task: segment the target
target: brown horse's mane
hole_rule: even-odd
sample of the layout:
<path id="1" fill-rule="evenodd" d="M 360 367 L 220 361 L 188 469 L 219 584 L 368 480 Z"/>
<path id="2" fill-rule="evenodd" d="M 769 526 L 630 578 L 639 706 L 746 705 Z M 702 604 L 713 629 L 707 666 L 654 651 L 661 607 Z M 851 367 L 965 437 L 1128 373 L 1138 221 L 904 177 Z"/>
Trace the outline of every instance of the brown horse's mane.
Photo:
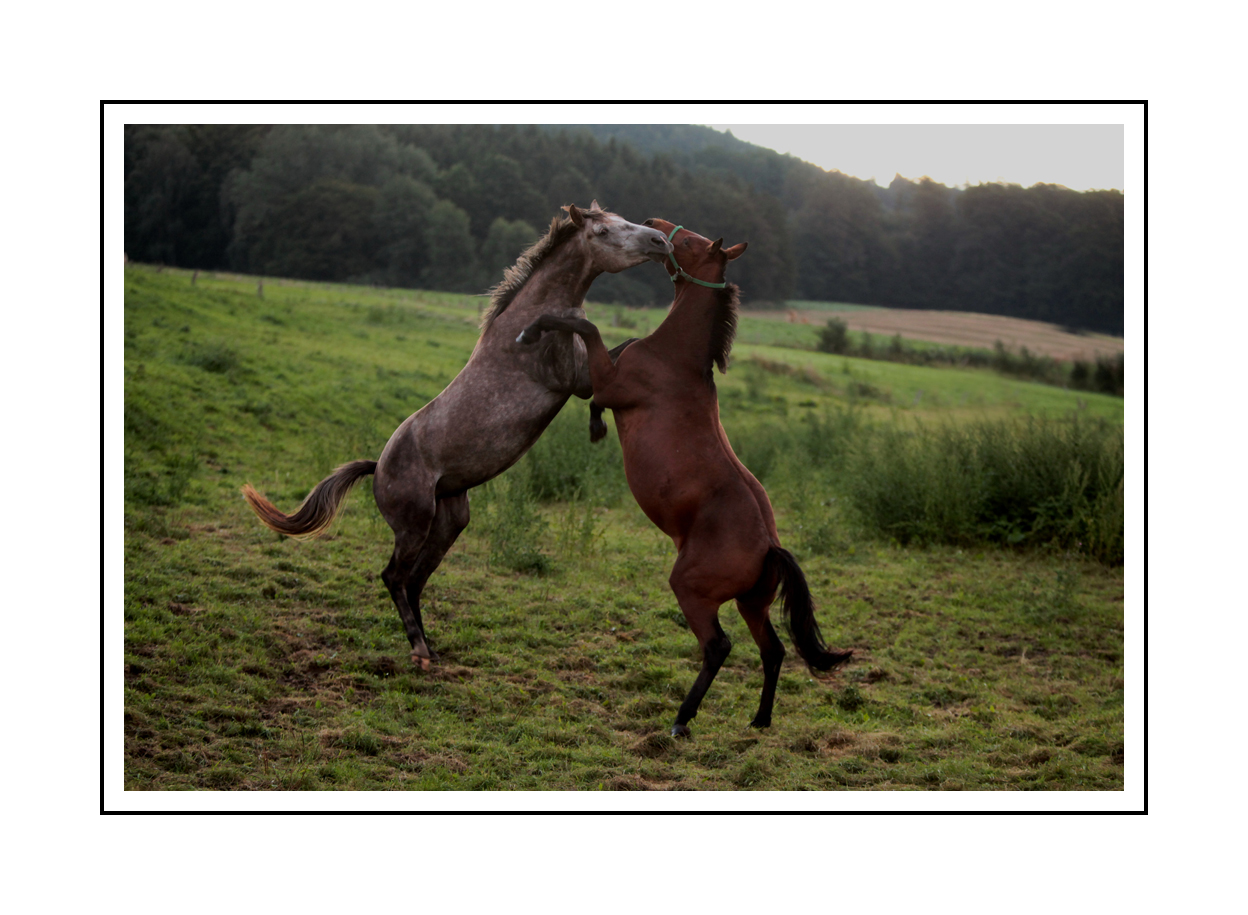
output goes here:
<path id="1" fill-rule="evenodd" d="M 716 299 L 710 342 L 710 361 L 718 366 L 721 373 L 726 373 L 728 365 L 730 353 L 737 329 L 739 304 L 739 287 L 730 283 L 723 290 L 715 290 Z M 709 362 L 707 368 L 707 377 L 711 379 L 711 370 Z"/>
<path id="2" fill-rule="evenodd" d="M 579 229 L 569 216 L 556 215 L 552 220 L 547 233 L 519 256 L 515 264 L 506 269 L 502 281 L 490 289 L 491 302 L 481 321 L 482 332 L 488 329 L 494 319 L 506 309 L 543 261 Z M 600 216 L 606 211 L 595 208 L 581 211 L 588 219 Z"/>

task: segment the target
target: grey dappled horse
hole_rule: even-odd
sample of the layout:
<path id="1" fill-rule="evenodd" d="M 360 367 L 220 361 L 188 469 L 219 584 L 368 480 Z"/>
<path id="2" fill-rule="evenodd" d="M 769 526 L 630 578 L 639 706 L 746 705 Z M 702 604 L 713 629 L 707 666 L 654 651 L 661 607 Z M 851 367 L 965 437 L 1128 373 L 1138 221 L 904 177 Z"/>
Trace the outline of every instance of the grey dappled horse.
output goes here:
<path id="1" fill-rule="evenodd" d="M 542 314 L 583 319 L 583 300 L 593 280 L 603 272 L 616 273 L 652 259 L 662 261 L 672 248 L 664 234 L 601 209 L 595 200 L 588 210 L 567 206 L 567 216 L 556 216 L 547 234 L 522 255 L 492 291 L 491 305 L 482 322 L 482 333 L 465 367 L 439 395 L 407 419 L 393 433 L 377 461 L 361 460 L 344 464 L 317 485 L 292 516 L 282 513 L 247 484 L 242 494 L 265 526 L 294 537 L 312 537 L 327 531 L 351 487 L 363 476 L 373 473 L 376 504 L 396 535 L 393 555 L 382 576 L 403 621 L 412 648 L 411 659 L 426 667 L 436 656 L 425 639 L 419 599 L 426 582 L 469 521 L 468 490 L 495 477 L 516 463 L 540 436 L 572 394 L 584 399 L 592 395 L 585 344 L 572 333 L 550 333 L 533 347 L 516 343 L 519 333 Z"/>

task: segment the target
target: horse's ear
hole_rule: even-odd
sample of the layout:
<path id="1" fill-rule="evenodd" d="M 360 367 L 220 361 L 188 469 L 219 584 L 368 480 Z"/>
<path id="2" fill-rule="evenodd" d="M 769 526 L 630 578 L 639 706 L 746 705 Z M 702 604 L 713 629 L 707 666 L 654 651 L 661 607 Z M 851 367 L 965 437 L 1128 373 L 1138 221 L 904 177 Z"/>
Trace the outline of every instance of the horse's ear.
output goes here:
<path id="1" fill-rule="evenodd" d="M 602 210 L 597 200 L 595 198 L 591 203 L 590 210 Z"/>
<path id="2" fill-rule="evenodd" d="M 735 259 L 744 253 L 748 245 L 748 242 L 743 242 L 724 250 L 728 260 L 732 260 Z"/>
<path id="3" fill-rule="evenodd" d="M 581 211 L 574 205 L 567 205 L 562 208 L 567 211 L 573 223 L 578 227 L 582 226 L 584 222 L 584 218 Z"/>
<path id="4" fill-rule="evenodd" d="M 712 242 L 707 253 L 713 255 L 719 252 L 723 243 L 723 239 L 722 237 Z"/>

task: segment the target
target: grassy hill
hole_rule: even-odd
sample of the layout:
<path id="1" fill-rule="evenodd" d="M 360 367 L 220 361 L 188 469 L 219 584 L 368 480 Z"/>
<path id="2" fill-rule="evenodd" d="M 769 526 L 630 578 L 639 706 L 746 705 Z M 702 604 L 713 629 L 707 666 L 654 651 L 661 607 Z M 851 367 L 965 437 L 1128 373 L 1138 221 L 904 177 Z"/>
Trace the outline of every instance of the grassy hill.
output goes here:
<path id="1" fill-rule="evenodd" d="M 1045 416 L 1077 446 L 1101 450 L 1121 424 L 1122 400 L 1004 380 L 988 373 L 860 361 L 777 346 L 784 323 L 744 321 L 731 372 L 717 378 L 725 428 L 776 502 L 782 537 L 804 563 L 828 643 L 856 648 L 856 661 L 829 682 L 814 681 L 789 650 L 772 729 L 747 730 L 762 680 L 756 649 L 732 607 L 720 615 L 735 648 L 704 702 L 690 742 L 673 743 L 666 731 L 698 667 L 698 649 L 666 585 L 672 546 L 637 510 L 623 483 L 616 441 L 588 444 L 586 405 L 573 401 L 526 459 L 472 496 L 473 522 L 428 585 L 425 618 L 443 661 L 424 673 L 410 665 L 401 624 L 379 578 L 392 542 L 366 484 L 358 488 L 329 538 L 303 544 L 261 528 L 237 492 L 248 481 L 288 511 L 338 462 L 376 456 L 396 424 L 439 392 L 464 364 L 475 342 L 481 298 L 272 280 L 212 276 L 131 265 L 125 275 L 125 711 L 127 789 L 635 789 L 1121 789 L 1123 768 L 1122 569 L 1052 528 L 982 529 L 982 520 L 943 517 L 938 527 L 881 529 L 871 497 L 848 484 L 942 439 L 1031 425 L 1040 447 L 1056 447 Z M 647 328 L 610 327 L 615 308 L 589 307 L 612 340 Z M 624 319 L 657 323 L 658 314 L 626 313 Z M 950 541 L 940 538 L 958 522 L 971 525 Z"/>

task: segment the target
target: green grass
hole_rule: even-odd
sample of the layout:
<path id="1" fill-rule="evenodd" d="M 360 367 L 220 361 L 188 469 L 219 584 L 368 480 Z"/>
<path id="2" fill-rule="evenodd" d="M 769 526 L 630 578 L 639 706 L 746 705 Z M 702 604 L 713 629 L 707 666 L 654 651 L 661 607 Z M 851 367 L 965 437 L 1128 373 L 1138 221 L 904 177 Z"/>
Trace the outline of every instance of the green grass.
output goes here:
<path id="1" fill-rule="evenodd" d="M 872 403 L 879 414 L 962 418 L 991 418 L 1026 415 L 1065 416 L 1075 411 L 1121 423 L 1123 399 L 1101 394 L 1072 391 L 1046 385 L 1009 379 L 986 369 L 932 368 L 813 352 L 801 352 L 781 347 L 743 344 L 733 347 L 733 364 L 747 368 L 734 378 L 732 373 L 717 382 L 723 392 L 750 388 L 749 363 L 762 366 L 784 364 L 800 371 L 794 380 L 807 382 L 807 389 L 823 387 L 829 394 L 852 398 L 857 391 L 859 400 Z M 812 399 L 807 393 L 788 384 L 778 385 L 770 378 L 764 383 L 792 402 Z"/>
<path id="2" fill-rule="evenodd" d="M 805 480 L 767 449 L 768 428 L 795 428 L 841 411 L 886 430 L 1072 410 L 1121 421 L 1122 402 L 958 372 L 742 345 L 730 374 L 718 377 L 725 425 L 774 495 L 782 537 L 803 562 L 827 642 L 856 649 L 856 661 L 828 682 L 814 680 L 789 649 L 771 729 L 749 730 L 763 678 L 756 650 L 734 609 L 720 615 L 735 648 L 702 705 L 688 743 L 665 736 L 699 665 L 698 649 L 667 586 L 673 547 L 638 511 L 623 484 L 615 438 L 589 446 L 586 405 L 573 401 L 524 462 L 472 496 L 473 522 L 427 586 L 424 619 L 443 661 L 424 673 L 410 664 L 402 626 L 379 577 L 393 541 L 364 484 L 326 540 L 303 543 L 281 538 L 258 525 L 237 492 L 249 480 L 287 511 L 332 467 L 345 460 L 375 457 L 398 421 L 440 391 L 471 353 L 480 298 L 269 280 L 259 300 L 253 279 L 187 275 L 132 266 L 126 276 L 125 786 L 129 789 L 323 789 L 1121 790 L 1123 786 L 1123 570 L 1063 548 L 1008 549 L 981 543 L 903 547 L 868 530 L 821 471 Z M 507 532 L 526 528 L 539 560 L 509 554 Z M 833 469 L 838 438 L 822 437 Z"/>

